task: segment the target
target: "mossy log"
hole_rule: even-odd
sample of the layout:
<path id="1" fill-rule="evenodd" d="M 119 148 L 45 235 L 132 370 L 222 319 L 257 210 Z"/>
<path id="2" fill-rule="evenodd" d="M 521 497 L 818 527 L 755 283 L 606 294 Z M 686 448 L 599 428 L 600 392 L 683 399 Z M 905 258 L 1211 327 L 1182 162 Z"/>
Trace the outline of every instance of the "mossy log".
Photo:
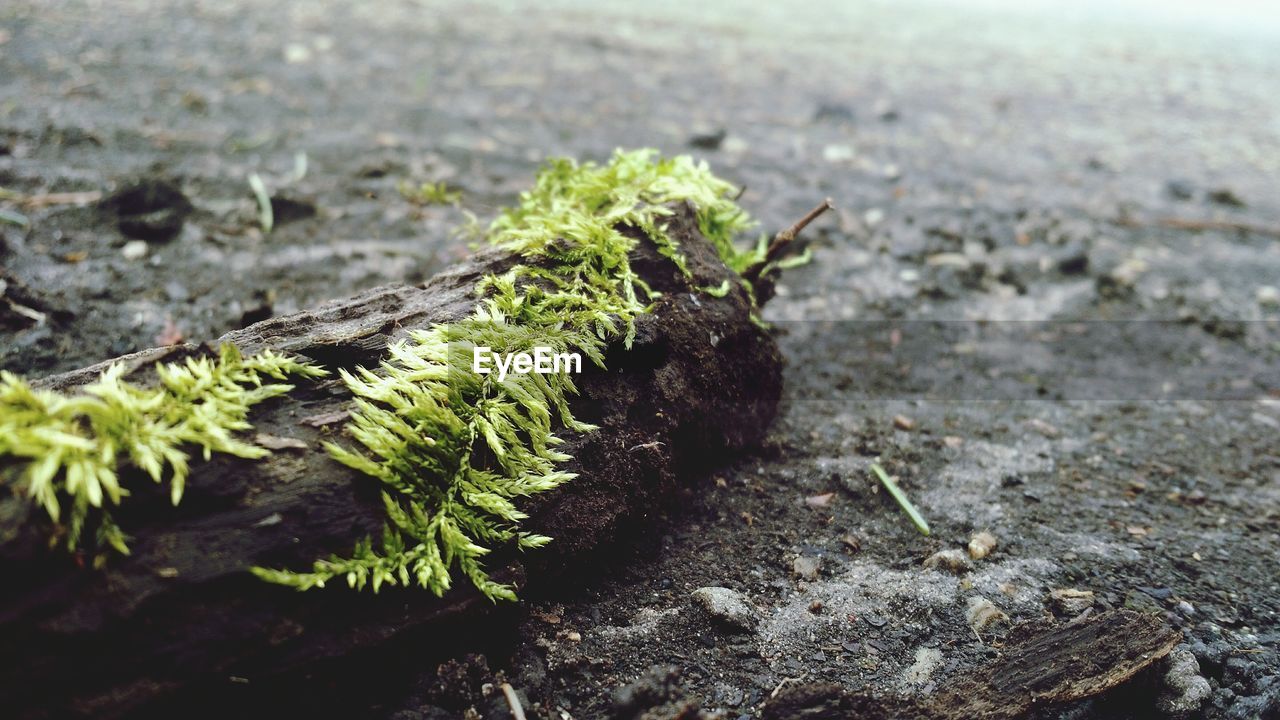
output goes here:
<path id="1" fill-rule="evenodd" d="M 377 595 L 336 586 L 301 592 L 263 582 L 247 572 L 251 566 L 306 568 L 317 558 L 350 551 L 356 539 L 378 533 L 386 517 L 377 482 L 336 463 L 319 448 L 324 439 L 340 439 L 350 395 L 341 381 L 301 382 L 295 392 L 257 408 L 252 418 L 261 443 L 277 449 L 257 462 L 218 456 L 193 468 L 182 503 L 174 508 L 165 490 L 141 476 L 128 479 L 134 494 L 114 515 L 131 540 L 132 555 L 112 557 L 102 570 L 49 544 L 49 522 L 23 497 L 6 493 L 0 500 L 0 708 L 10 718 L 212 716 L 227 712 L 298 715 L 309 707 L 336 710 L 346 686 L 409 667 L 420 673 L 445 652 L 500 646 L 519 605 L 489 602 L 464 581 L 440 599 L 419 588 L 385 588 Z M 571 404 L 576 417 L 599 426 L 595 432 L 566 435 L 574 481 L 527 501 L 528 529 L 555 538 L 544 550 L 495 552 L 485 563 L 496 580 L 515 583 L 523 593 L 585 578 L 625 537 L 650 530 L 654 514 L 707 466 L 762 440 L 780 395 L 781 360 L 772 338 L 751 320 L 751 300 L 700 233 L 691 208 L 680 207 L 668 230 L 684 251 L 692 277 L 685 277 L 643 237 L 632 257 L 633 267 L 661 295 L 650 313 L 638 318 L 635 347 L 610 346 L 605 370 L 586 368 Z M 413 330 L 464 318 L 475 308 L 475 281 L 512 266 L 516 258 L 488 251 L 417 286 L 381 287 L 298 314 L 266 320 L 207 344 L 153 349 L 108 362 L 126 363 L 132 378 L 144 382 L 155 365 L 232 342 L 247 354 L 268 348 L 310 358 L 332 369 L 376 364 L 390 342 Z M 45 388 L 71 389 L 94 379 L 107 363 L 43 380 Z M 719 298 L 695 290 L 728 281 L 733 290 Z M 290 704 L 277 709 L 273 703 L 286 695 Z"/>

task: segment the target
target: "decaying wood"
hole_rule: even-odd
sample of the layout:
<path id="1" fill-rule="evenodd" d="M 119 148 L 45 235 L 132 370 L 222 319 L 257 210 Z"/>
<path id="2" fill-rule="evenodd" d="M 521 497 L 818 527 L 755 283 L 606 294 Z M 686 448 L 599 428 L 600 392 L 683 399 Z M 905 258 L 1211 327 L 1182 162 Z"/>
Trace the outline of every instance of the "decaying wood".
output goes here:
<path id="1" fill-rule="evenodd" d="M 1015 629 L 1003 644 L 1001 657 L 976 673 L 951 679 L 933 696 L 913 701 L 849 693 L 831 684 L 804 685 L 779 694 L 764 710 L 764 718 L 865 718 L 869 720 L 906 717 L 934 720 L 1015 720 L 1043 707 L 1073 702 L 1096 696 L 1121 685 L 1166 656 L 1181 639 L 1180 634 L 1167 626 L 1161 618 L 1122 609 L 1062 623 L 1030 623 Z"/>
<path id="2" fill-rule="evenodd" d="M 245 692 L 265 702 L 272 683 L 300 683 L 290 701 L 323 695 L 318 683 L 299 680 L 345 662 L 359 678 L 363 651 L 378 648 L 382 667 L 395 668 L 385 652 L 409 653 L 416 669 L 460 646 L 492 645 L 508 629 L 493 613 L 510 613 L 513 606 L 493 606 L 462 581 L 441 600 L 420 589 L 385 589 L 377 595 L 333 587 L 302 593 L 264 583 L 246 572 L 253 565 L 306 569 L 317 557 L 349 553 L 356 538 L 379 533 L 384 519 L 377 483 L 329 460 L 319 447 L 322 439 L 342 440 L 342 414 L 351 398 L 340 382 L 309 383 L 254 412 L 255 430 L 280 449 L 262 462 L 222 457 L 195 466 L 180 507 L 170 506 L 166 491 L 138 475 L 126 478 L 133 493 L 114 516 L 131 538 L 132 556 L 113 558 L 105 570 L 90 571 L 60 549 L 48 549 L 49 524 L 23 497 L 0 493 L 0 640 L 3 646 L 0 703 L 5 717 L 213 716 Z M 496 579 L 518 583 L 523 593 L 570 580 L 607 561 L 610 544 L 635 532 L 704 465 L 760 440 L 777 407 L 781 360 L 772 339 L 749 321 L 749 301 L 736 283 L 724 299 L 691 293 L 690 287 L 717 286 L 733 276 L 699 234 L 691 210 L 683 208 L 669 228 L 685 249 L 694 278 L 687 282 L 645 241 L 636 252 L 632 266 L 663 296 L 640 322 L 634 349 L 610 348 L 607 371 L 588 371 L 579 378 L 580 396 L 571 401 L 577 416 L 602 428 L 566 442 L 578 479 L 529 503 L 527 528 L 556 538 L 548 548 L 525 554 L 495 552 L 487 564 Z M 383 287 L 306 312 L 258 323 L 207 345 L 153 349 L 121 358 L 135 379 L 146 379 L 154 366 L 231 341 L 248 354 L 268 347 L 312 358 L 331 368 L 375 364 L 389 342 L 416 328 L 461 319 L 474 307 L 473 286 L 481 276 L 510 267 L 513 258 L 489 252 L 417 286 Z M 42 385 L 65 390 L 94 379 L 105 364 L 47 379 Z M 265 714 L 291 716 L 303 712 L 296 706 Z"/>
<path id="3" fill-rule="evenodd" d="M 1170 629 L 1161 617 L 1124 610 L 1119 610 L 1058 625 L 1032 624 L 1019 629 L 1007 640 L 1002 658 L 973 676 L 958 681 L 932 703 L 940 717 L 999 720 L 1020 717 L 1036 706 L 1071 702 L 1098 695 L 1131 679 L 1140 671 L 1167 655 L 1180 640 L 1180 634 Z"/>

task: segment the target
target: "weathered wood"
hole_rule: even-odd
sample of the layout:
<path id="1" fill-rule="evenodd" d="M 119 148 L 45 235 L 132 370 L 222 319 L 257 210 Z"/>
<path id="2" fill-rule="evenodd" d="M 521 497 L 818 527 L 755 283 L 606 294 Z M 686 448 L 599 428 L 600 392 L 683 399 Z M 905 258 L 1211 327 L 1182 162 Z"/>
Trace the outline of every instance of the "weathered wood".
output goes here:
<path id="1" fill-rule="evenodd" d="M 308 384 L 254 412 L 255 432 L 305 442 L 306 449 L 285 447 L 257 463 L 223 457 L 195 466 L 181 506 L 171 507 L 164 491 L 138 475 L 127 478 L 133 494 L 115 515 L 131 538 L 132 556 L 114 558 L 102 572 L 83 569 L 62 551 L 47 549 L 48 524 L 21 496 L 0 496 L 0 705 L 6 718 L 150 716 L 178 707 L 189 717 L 244 689 L 270 686 L 272 677 L 298 681 L 314 669 L 385 646 L 411 647 L 417 668 L 451 648 L 492 642 L 506 627 L 491 616 L 513 610 L 481 599 L 463 580 L 441 600 L 420 589 L 385 589 L 377 595 L 334 587 L 302 593 L 264 583 L 245 571 L 252 565 L 306 569 L 316 557 L 349 552 L 355 539 L 380 530 L 384 518 L 377 483 L 333 462 L 318 448 L 322 439 L 342 437 L 339 416 L 351 398 L 339 381 Z M 487 564 L 496 578 L 519 583 L 561 582 L 586 573 L 617 539 L 634 532 L 700 467 L 760 439 L 777 408 L 781 360 L 772 339 L 748 320 L 749 302 L 738 287 L 719 300 L 690 290 L 732 278 L 684 207 L 669 228 L 685 249 L 695 278 L 688 282 L 645 241 L 634 255 L 634 268 L 663 296 L 640 322 L 634 349 L 610 348 L 607 371 L 586 371 L 572 405 L 577 415 L 601 428 L 566 442 L 578 479 L 528 503 L 528 528 L 556 538 L 550 547 L 524 555 L 497 551 Z M 205 346 L 153 349 L 122 358 L 137 379 L 146 377 L 154 363 L 206 351 L 228 340 L 249 353 L 266 347 L 307 356 L 333 368 L 375 363 L 390 342 L 411 330 L 462 318 L 473 309 L 475 280 L 511 265 L 513 259 L 490 251 L 419 286 L 382 287 L 299 314 L 264 321 Z M 104 364 L 46 380 L 44 386 L 65 389 L 94 379 Z"/>
<path id="2" fill-rule="evenodd" d="M 1038 708 L 1069 703 L 1096 696 L 1120 686 L 1167 655 L 1182 638 L 1158 617 L 1119 609 L 1065 623 L 1028 623 L 1015 629 L 1002 644 L 1002 657 L 974 673 L 950 679 L 936 695 L 919 699 L 905 699 L 850 693 L 832 684 L 800 685 L 779 694 L 763 709 L 763 718 L 780 720 L 798 717 L 840 719 L 854 717 L 867 719 L 914 718 L 933 720 L 1012 720 L 1026 716 Z"/>
<path id="3" fill-rule="evenodd" d="M 1067 703 L 1098 695 L 1128 681 L 1141 671 L 1168 654 L 1182 637 L 1159 617 L 1123 610 L 1081 618 L 1077 621 L 1058 624 L 1035 623 L 1018 628 L 1006 641 L 1002 658 L 974 675 L 955 682 L 932 703 L 939 717 L 999 720 L 1020 717 L 1039 706 Z"/>

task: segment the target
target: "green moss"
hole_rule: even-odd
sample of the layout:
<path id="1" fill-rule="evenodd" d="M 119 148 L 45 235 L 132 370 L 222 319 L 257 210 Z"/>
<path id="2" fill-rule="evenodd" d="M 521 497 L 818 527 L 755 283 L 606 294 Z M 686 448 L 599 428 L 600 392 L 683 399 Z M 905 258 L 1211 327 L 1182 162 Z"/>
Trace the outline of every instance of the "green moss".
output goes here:
<path id="1" fill-rule="evenodd" d="M 416 187 L 408 181 L 403 181 L 397 185 L 397 189 L 403 197 L 413 203 L 421 205 L 455 205 L 461 200 L 462 192 L 449 187 L 445 182 L 429 183 L 423 183 Z"/>
<path id="2" fill-rule="evenodd" d="M 473 347 L 486 346 L 496 353 L 531 352 L 536 345 L 580 354 L 601 367 L 606 344 L 620 338 L 629 347 L 637 318 L 657 296 L 632 269 L 628 255 L 640 241 L 622 231 L 634 228 L 687 276 L 689 272 L 681 249 L 665 228 L 671 203 L 691 202 L 700 228 L 730 268 L 740 271 L 763 260 L 763 239 L 748 251 L 736 248 L 732 238 L 754 225 L 732 199 L 736 189 L 687 157 L 664 159 L 646 150 L 618 153 L 604 165 L 554 160 L 540 172 L 534 187 L 490 225 L 488 240 L 525 260 L 508 271 L 479 281 L 475 313 L 461 322 L 431 327 L 393 345 L 379 368 L 340 373 L 355 399 L 348 431 L 356 446 L 327 445 L 332 458 L 381 482 L 387 520 L 381 540 L 360 539 L 349 556 L 321 559 L 306 572 L 253 568 L 263 579 L 307 590 L 339 577 L 355 588 L 413 584 L 443 595 L 457 570 L 491 599 L 514 599 L 513 589 L 490 579 L 481 561 L 496 546 L 538 549 L 551 539 L 521 529 L 520 499 L 572 481 L 557 432 L 594 430 L 573 417 L 567 399 L 576 392 L 571 375 L 474 374 L 470 368 Z M 173 503 L 180 501 L 192 448 L 256 459 L 268 452 L 235 436 L 246 429 L 251 406 L 292 389 L 291 385 L 266 380 L 325 375 L 323 369 L 269 352 L 246 358 L 226 344 L 218 358 L 157 365 L 158 386 L 148 389 L 123 382 L 124 367 L 116 364 L 74 396 L 36 390 L 13 374 L 0 373 L 0 476 L 45 508 L 68 547 L 79 548 L 85 527 L 96 527 L 98 543 L 128 553 L 126 541 L 107 511 L 129 493 L 120 481 L 122 465 L 133 465 L 157 482 L 169 481 Z M 722 297 L 731 287 L 724 283 L 701 291 Z"/>
<path id="3" fill-rule="evenodd" d="M 189 468 L 188 448 L 199 447 L 206 461 L 214 451 L 247 458 L 263 457 L 268 451 L 237 438 L 234 433 L 250 428 L 247 417 L 252 406 L 293 389 L 291 384 L 263 382 L 269 379 L 284 380 L 287 376 L 316 377 L 326 374 L 322 369 L 267 351 L 245 359 L 233 345 L 226 344 L 217 359 L 192 358 L 183 363 L 157 364 L 158 387 L 147 389 L 123 381 L 124 365 L 111 365 L 97 380 L 74 395 L 35 390 L 14 374 L 0 371 L 0 479 L 24 492 L 44 508 L 71 550 L 80 547 L 82 532 L 96 510 L 97 544 L 128 554 L 123 533 L 112 521 L 107 507 L 119 504 L 129 491 L 121 482 L 120 466 L 123 462 L 140 469 L 157 483 L 168 480 L 173 504 L 180 502 Z"/>
<path id="4" fill-rule="evenodd" d="M 722 298 L 727 296 L 731 289 L 732 283 L 727 279 L 722 281 L 719 285 L 715 286 L 700 287 L 699 290 L 710 296 L 718 298 Z"/>
<path id="5" fill-rule="evenodd" d="M 656 295 L 631 268 L 629 254 L 639 241 L 622 230 L 636 228 L 687 275 L 682 250 L 665 229 L 671 203 L 688 201 L 695 206 L 700 229 L 730 267 L 738 271 L 762 259 L 763 242 L 747 252 L 733 246 L 734 235 L 754 225 L 732 199 L 735 189 L 686 156 L 660 160 L 652 151 L 619 152 L 604 166 L 553 160 L 540 173 L 533 188 L 491 224 L 488 241 L 527 260 L 502 275 L 486 276 L 476 288 L 481 297 L 473 316 L 456 324 L 435 326 L 393 346 L 380 368 L 342 374 L 357 403 L 348 431 L 360 447 L 329 446 L 333 458 L 382 482 L 388 519 L 381 541 L 360 540 L 350 557 L 319 559 L 308 573 L 255 568 L 261 578 L 307 590 L 339 577 L 355 588 L 416 584 L 439 595 L 448 590 L 455 567 L 490 599 L 514 599 L 514 589 L 491 580 L 481 562 L 493 547 L 512 544 L 524 550 L 543 546 L 551 538 L 522 531 L 518 499 L 554 488 L 574 477 L 558 469 L 570 457 L 558 451 L 560 427 L 584 433 L 593 429 L 572 417 L 566 398 L 576 392 L 570 375 L 479 375 L 469 371 L 473 346 L 487 346 L 497 353 L 526 352 L 539 345 L 580 353 L 602 367 L 605 344 L 621 336 L 630 345 L 636 319 Z M 726 294 L 727 284 L 710 292 Z"/>

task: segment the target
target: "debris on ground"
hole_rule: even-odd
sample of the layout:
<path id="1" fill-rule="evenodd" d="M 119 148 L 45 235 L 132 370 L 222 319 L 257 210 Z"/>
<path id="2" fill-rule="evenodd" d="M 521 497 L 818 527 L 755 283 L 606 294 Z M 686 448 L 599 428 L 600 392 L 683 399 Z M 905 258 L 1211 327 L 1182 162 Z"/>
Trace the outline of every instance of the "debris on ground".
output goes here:
<path id="1" fill-rule="evenodd" d="M 737 591 L 722 587 L 702 587 L 692 593 L 692 597 L 719 622 L 735 629 L 749 631 L 755 628 L 759 621 L 759 613 L 746 597 Z"/>

